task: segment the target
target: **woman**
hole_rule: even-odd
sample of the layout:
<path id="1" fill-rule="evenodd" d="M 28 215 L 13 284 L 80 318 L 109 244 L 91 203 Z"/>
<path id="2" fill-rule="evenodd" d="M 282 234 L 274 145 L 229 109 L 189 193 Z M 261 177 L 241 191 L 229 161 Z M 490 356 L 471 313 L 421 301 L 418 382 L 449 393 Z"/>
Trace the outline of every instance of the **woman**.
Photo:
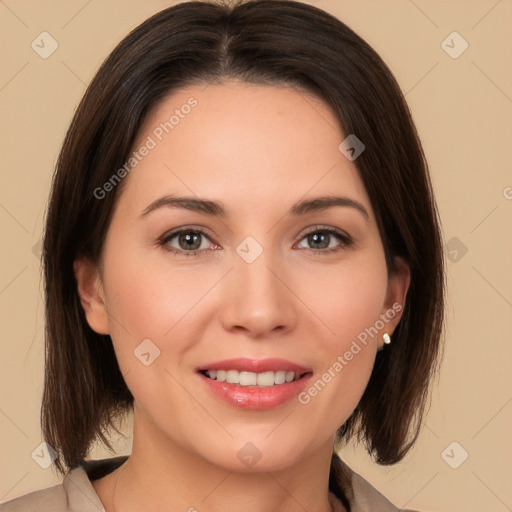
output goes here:
<path id="1" fill-rule="evenodd" d="M 442 327 L 444 280 L 439 223 L 426 163 L 409 110 L 392 74 L 373 49 L 339 20 L 314 7 L 292 1 L 256 0 L 225 6 L 207 2 L 186 2 L 157 13 L 130 33 L 110 55 L 92 81 L 72 121 L 57 164 L 47 216 L 43 255 L 46 289 L 46 367 L 42 414 L 43 435 L 56 467 L 65 478 L 62 484 L 11 500 L 1 510 L 58 510 L 125 512 L 140 510 L 349 511 L 394 511 L 399 510 L 336 455 L 335 448 L 353 438 L 363 441 L 379 465 L 399 462 L 417 439 L 430 379 L 437 367 Z M 134 423 L 132 455 L 95 461 L 86 460 L 90 446 L 98 437 L 108 446 L 107 431 L 131 409 Z"/>

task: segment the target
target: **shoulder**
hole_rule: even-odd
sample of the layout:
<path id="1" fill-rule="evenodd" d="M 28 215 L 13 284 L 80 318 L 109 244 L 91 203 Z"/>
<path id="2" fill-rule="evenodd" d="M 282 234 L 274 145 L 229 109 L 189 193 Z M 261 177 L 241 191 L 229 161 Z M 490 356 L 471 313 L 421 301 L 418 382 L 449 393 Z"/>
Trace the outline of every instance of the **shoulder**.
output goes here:
<path id="1" fill-rule="evenodd" d="M 351 512 L 373 512 L 378 510 L 380 512 L 416 512 L 412 510 L 401 509 L 388 500 L 383 494 L 374 487 L 364 478 L 353 470 L 335 453 L 332 460 L 337 481 L 349 502 Z"/>
<path id="2" fill-rule="evenodd" d="M 40 512 L 52 511 L 59 512 L 68 510 L 66 495 L 62 483 L 48 488 L 37 490 L 11 500 L 0 505 L 0 512 L 23 512 L 42 511 Z"/>
<path id="3" fill-rule="evenodd" d="M 0 512 L 105 512 L 102 504 L 95 492 L 91 484 L 88 476 L 83 467 L 78 466 L 67 473 L 62 483 L 46 488 L 34 491 L 16 498 L 4 503 L 0 504 Z"/>
<path id="4" fill-rule="evenodd" d="M 357 473 L 353 473 L 352 482 L 358 508 L 353 511 L 355 512 L 360 509 L 362 512 L 378 510 L 381 512 L 416 512 L 408 509 L 401 509 L 397 507 L 375 488 L 365 479 Z"/>

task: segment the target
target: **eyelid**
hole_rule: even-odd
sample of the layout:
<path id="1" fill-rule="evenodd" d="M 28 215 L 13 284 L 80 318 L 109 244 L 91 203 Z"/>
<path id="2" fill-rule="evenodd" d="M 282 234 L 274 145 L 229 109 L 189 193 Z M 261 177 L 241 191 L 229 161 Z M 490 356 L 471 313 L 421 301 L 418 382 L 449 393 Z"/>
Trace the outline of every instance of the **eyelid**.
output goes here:
<path id="1" fill-rule="evenodd" d="M 310 234 L 319 232 L 320 233 L 326 233 L 338 237 L 341 242 L 339 246 L 333 248 L 321 249 L 308 249 L 311 251 L 318 253 L 333 252 L 339 249 L 345 248 L 354 243 L 352 237 L 347 233 L 340 229 L 329 226 L 320 225 L 316 225 L 309 228 L 304 232 L 300 235 L 299 242 L 303 239 Z"/>
<path id="2" fill-rule="evenodd" d="M 212 245 L 220 245 L 213 240 L 204 227 L 184 226 L 184 227 L 172 229 L 166 232 L 158 238 L 158 243 L 161 245 L 166 245 L 170 240 L 183 233 L 188 233 L 193 232 L 194 234 L 198 234 L 210 241 Z M 194 251 L 181 251 L 184 252 L 188 252 L 192 253 Z M 205 250 L 201 250 L 197 252 L 202 252 Z"/>
<path id="3" fill-rule="evenodd" d="M 314 233 L 318 231 L 322 231 L 331 233 L 335 233 L 341 237 L 344 237 L 348 239 L 352 239 L 350 235 L 342 230 L 331 226 L 323 225 L 315 225 L 305 229 L 307 230 L 302 233 L 302 237 L 306 236 L 311 233 Z"/>

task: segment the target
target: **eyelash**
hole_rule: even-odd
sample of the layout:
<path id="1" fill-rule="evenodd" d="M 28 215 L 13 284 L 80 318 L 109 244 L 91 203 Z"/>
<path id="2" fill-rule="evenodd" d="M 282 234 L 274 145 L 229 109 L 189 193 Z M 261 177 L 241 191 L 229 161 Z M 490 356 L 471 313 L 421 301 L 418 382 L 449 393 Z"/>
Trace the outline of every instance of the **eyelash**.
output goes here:
<path id="1" fill-rule="evenodd" d="M 315 226 L 313 229 L 303 234 L 299 241 L 299 242 L 309 235 L 314 234 L 325 234 L 337 237 L 342 242 L 335 247 L 326 249 L 307 249 L 316 254 L 323 253 L 332 254 L 347 248 L 353 243 L 352 238 L 346 234 L 333 228 Z M 188 257 L 200 255 L 206 252 L 206 250 L 197 250 L 185 251 L 173 248 L 168 245 L 172 239 L 184 233 L 195 234 L 203 236 L 209 240 L 208 236 L 203 231 L 189 228 L 185 228 L 161 236 L 157 243 L 166 251 L 172 252 L 178 256 Z"/>

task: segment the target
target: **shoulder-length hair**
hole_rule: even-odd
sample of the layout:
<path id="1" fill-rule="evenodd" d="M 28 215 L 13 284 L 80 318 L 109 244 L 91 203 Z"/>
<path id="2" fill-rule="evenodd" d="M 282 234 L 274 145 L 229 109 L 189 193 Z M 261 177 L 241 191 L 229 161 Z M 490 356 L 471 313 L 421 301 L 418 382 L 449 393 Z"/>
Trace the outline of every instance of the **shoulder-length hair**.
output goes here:
<path id="1" fill-rule="evenodd" d="M 128 158 L 137 135 L 150 110 L 173 91 L 196 83 L 218 83 L 231 78 L 259 84 L 292 86 L 316 95 L 330 106 L 346 136 L 354 133 L 365 145 L 365 151 L 354 161 L 375 212 L 389 272 L 393 272 L 396 255 L 402 257 L 410 267 L 411 280 L 403 315 L 393 335 L 393 342 L 377 355 L 372 375 L 357 408 L 337 432 L 338 443 L 356 436 L 380 465 L 399 462 L 417 439 L 428 395 L 429 384 L 439 365 L 444 306 L 444 277 L 442 243 L 438 215 L 423 150 L 406 101 L 393 75 L 375 51 L 349 27 L 331 15 L 313 6 L 289 0 L 238 0 L 232 5 L 198 1 L 181 3 L 154 14 L 123 39 L 104 62 L 90 84 L 75 113 L 59 155 L 49 201 L 43 247 L 45 290 L 45 373 L 41 415 L 43 438 L 57 451 L 56 468 L 62 473 L 80 463 L 97 437 L 111 450 L 107 434 L 117 420 L 133 407 L 133 397 L 125 383 L 109 336 L 99 335 L 88 326 L 78 295 L 72 263 L 79 254 L 98 263 L 115 202 L 123 183 L 100 200 L 95 193 Z"/>

